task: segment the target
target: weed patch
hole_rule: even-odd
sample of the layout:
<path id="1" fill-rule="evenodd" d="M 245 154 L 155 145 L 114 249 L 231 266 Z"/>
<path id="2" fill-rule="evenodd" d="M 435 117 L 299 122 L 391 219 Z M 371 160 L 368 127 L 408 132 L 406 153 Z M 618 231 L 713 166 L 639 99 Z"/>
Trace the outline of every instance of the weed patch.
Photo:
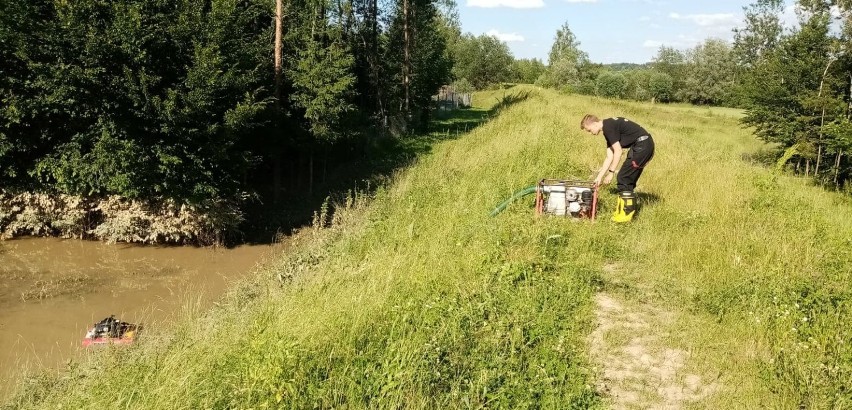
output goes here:
<path id="1" fill-rule="evenodd" d="M 86 275 L 80 275 L 76 276 L 70 276 L 56 279 L 44 280 L 38 280 L 34 283 L 28 289 L 21 293 L 20 297 L 24 301 L 42 300 L 56 297 L 64 295 L 76 295 L 82 293 L 94 283 L 93 279 Z"/>

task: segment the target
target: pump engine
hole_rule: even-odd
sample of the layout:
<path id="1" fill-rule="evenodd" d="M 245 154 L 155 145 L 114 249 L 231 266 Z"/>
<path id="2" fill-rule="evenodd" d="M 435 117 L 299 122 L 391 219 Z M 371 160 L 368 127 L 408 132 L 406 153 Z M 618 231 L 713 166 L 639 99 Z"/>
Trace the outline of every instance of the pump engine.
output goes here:
<path id="1" fill-rule="evenodd" d="M 560 216 L 566 216 L 576 218 L 582 218 L 595 219 L 597 207 L 598 189 L 594 182 L 590 181 L 543 179 L 537 184 L 536 195 L 536 212 L 539 216 L 544 213 Z"/>

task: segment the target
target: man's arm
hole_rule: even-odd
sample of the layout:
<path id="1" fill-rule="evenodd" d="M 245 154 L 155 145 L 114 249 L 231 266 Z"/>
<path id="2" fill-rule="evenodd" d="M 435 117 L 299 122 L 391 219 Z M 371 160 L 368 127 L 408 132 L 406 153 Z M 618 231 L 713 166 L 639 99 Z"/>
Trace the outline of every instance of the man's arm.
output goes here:
<path id="1" fill-rule="evenodd" d="M 617 165 L 621 158 L 622 152 L 622 148 L 619 141 L 617 141 L 608 147 L 606 157 L 595 181 L 599 185 L 602 181 L 609 183 Z"/>

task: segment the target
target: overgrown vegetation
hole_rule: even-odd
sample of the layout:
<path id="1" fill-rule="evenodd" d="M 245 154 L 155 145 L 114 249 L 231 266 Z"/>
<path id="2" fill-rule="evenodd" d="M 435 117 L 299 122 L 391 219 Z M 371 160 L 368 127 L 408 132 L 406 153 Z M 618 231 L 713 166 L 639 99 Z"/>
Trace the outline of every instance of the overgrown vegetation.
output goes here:
<path id="1" fill-rule="evenodd" d="M 792 170 L 812 177 L 819 183 L 841 189 L 852 180 L 852 163 L 849 159 L 852 151 L 852 96 L 849 92 L 852 87 L 850 43 L 852 32 L 852 4 L 843 2 L 801 1 L 799 13 L 800 27 L 792 32 L 783 32 L 778 23 L 782 3 L 777 1 L 761 1 L 752 7 L 750 24 L 741 32 L 741 49 L 748 67 L 742 86 L 745 103 L 748 113 L 743 122 L 755 127 L 757 136 L 767 142 L 777 143 L 784 152 L 779 158 L 778 166 L 784 167 L 789 163 Z"/>
<path id="2" fill-rule="evenodd" d="M 679 323 L 677 334 L 667 336 L 695 355 L 703 374 L 717 374 L 718 391 L 691 407 L 845 408 L 851 405 L 852 355 L 846 323 L 852 318 L 848 288 L 852 266 L 852 204 L 847 198 L 741 160 L 763 146 L 738 125 L 738 111 L 619 102 L 525 88 L 477 95 L 474 101 L 503 102 L 501 109 L 461 138 L 447 140 L 445 133 L 433 134 L 433 149 L 368 198 L 359 192 L 334 201 L 334 213 L 317 213 L 315 226 L 296 237 L 292 250 L 262 276 L 236 290 L 212 312 L 187 318 L 171 330 L 153 331 L 134 349 L 108 351 L 76 362 L 65 373 L 33 379 L 7 408 L 175 408 L 279 407 L 422 408 L 492 407 L 501 408 L 594 408 L 606 405 L 606 395 L 593 389 L 598 375 L 588 358 L 585 338 L 591 330 L 591 298 L 596 291 L 604 290 L 719 324 L 712 328 Z M 518 202 L 494 219 L 487 216 L 494 205 L 517 189 L 544 177 L 588 177 L 603 155 L 600 141 L 578 131 L 575 123 L 593 105 L 603 115 L 625 115 L 652 129 L 660 151 L 639 186 L 645 203 L 634 225 L 612 225 L 604 218 L 593 224 L 533 216 L 532 203 Z M 611 210 L 613 194 L 604 192 L 601 213 Z M 603 266 L 618 266 L 618 276 L 602 275 Z"/>

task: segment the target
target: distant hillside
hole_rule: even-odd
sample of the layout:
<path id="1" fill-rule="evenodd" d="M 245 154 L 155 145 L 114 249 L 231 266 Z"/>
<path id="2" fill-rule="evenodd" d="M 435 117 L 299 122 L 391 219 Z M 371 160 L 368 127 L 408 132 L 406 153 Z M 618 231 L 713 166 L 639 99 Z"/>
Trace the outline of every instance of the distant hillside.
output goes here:
<path id="1" fill-rule="evenodd" d="M 650 63 L 639 64 L 635 63 L 613 63 L 611 64 L 603 64 L 603 67 L 607 68 L 614 71 L 622 71 L 640 69 L 646 69 L 651 68 L 652 64 Z"/>

